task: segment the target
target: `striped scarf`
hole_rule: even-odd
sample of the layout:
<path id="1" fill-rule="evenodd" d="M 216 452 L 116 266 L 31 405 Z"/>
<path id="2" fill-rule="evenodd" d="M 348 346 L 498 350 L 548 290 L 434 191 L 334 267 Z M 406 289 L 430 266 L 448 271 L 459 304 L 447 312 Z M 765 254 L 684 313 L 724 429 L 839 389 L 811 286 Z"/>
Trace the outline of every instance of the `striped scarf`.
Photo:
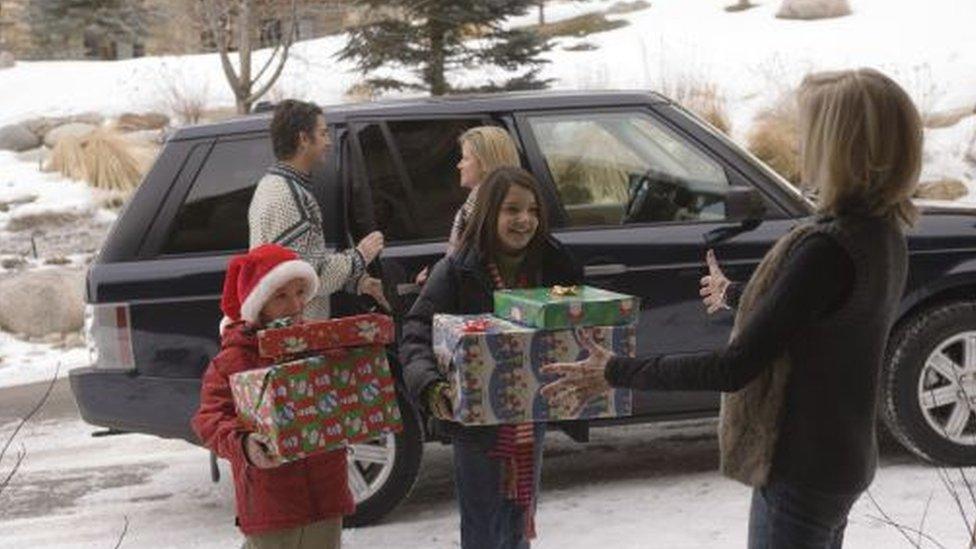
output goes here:
<path id="1" fill-rule="evenodd" d="M 525 525 L 525 537 L 530 540 L 536 537 L 535 525 L 534 456 L 535 445 L 534 436 L 535 425 L 531 423 L 504 424 L 498 427 L 496 443 L 489 456 L 503 461 L 502 481 L 500 487 L 505 496 L 522 508 Z M 496 264 L 490 263 L 488 267 L 496 289 L 501 290 L 507 288 Z M 515 284 L 516 289 L 530 286 L 527 278 L 524 274 L 519 276 Z"/>

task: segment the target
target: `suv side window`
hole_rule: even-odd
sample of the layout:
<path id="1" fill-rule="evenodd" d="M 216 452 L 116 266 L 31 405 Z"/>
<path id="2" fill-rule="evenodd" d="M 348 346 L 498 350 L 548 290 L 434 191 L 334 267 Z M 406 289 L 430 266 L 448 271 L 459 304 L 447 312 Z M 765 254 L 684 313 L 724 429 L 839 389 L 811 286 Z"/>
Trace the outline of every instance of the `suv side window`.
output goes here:
<path id="1" fill-rule="evenodd" d="M 730 183 L 722 166 L 647 113 L 618 111 L 601 113 L 542 115 L 528 117 L 528 125 L 543 156 L 567 214 L 568 226 L 612 225 L 696 220 L 709 221 L 725 219 L 725 196 Z"/>
<path id="2" fill-rule="evenodd" d="M 248 246 L 248 227 L 247 210 L 256 185 L 266 169 L 275 161 L 268 136 L 230 141 L 217 141 L 197 176 L 177 214 L 163 249 L 163 254 L 170 254 L 238 250 L 245 250 Z"/>
<path id="3" fill-rule="evenodd" d="M 429 240 L 446 240 L 454 215 L 466 197 L 466 191 L 459 186 L 459 177 L 456 166 L 461 157 L 457 139 L 466 129 L 482 124 L 484 120 L 477 118 L 460 119 L 405 120 L 365 124 L 357 129 L 356 134 L 366 174 L 376 229 L 381 230 L 388 242 L 395 243 Z"/>

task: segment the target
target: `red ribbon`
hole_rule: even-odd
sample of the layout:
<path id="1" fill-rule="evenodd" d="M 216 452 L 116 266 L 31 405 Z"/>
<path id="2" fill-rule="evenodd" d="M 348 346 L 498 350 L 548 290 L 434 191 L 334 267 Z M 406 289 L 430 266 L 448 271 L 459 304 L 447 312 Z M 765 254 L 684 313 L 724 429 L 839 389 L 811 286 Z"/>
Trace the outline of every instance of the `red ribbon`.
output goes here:
<path id="1" fill-rule="evenodd" d="M 489 319 L 470 319 L 465 321 L 462 327 L 462 331 L 466 333 L 480 333 L 488 331 L 491 324 Z"/>

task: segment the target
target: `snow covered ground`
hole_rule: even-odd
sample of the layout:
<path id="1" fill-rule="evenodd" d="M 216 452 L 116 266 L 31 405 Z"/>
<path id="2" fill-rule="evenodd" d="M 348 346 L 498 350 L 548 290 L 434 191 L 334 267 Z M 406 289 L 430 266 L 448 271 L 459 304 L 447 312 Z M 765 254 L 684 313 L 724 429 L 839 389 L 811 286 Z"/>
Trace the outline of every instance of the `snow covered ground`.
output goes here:
<path id="1" fill-rule="evenodd" d="M 233 525 L 233 503 L 227 468 L 222 465 L 223 480 L 217 485 L 210 483 L 207 452 L 183 442 L 136 435 L 90 438 L 92 428 L 73 416 L 30 424 L 22 437 L 29 455 L 0 507 L 0 548 L 45 547 L 74 548 L 113 547 L 129 521 L 122 547 L 220 548 L 237 546 L 240 537 Z M 749 490 L 717 474 L 717 444 L 712 420 L 663 425 L 597 429 L 590 444 L 580 445 L 557 433 L 547 438 L 542 497 L 538 517 L 538 548 L 737 548 L 745 545 Z M 409 499 L 380 525 L 344 531 L 345 548 L 458 548 L 458 517 L 453 501 L 450 447 L 427 445 L 421 476 Z M 891 519 L 917 529 L 925 516 L 923 530 L 946 547 L 965 547 L 966 533 L 952 498 L 939 481 L 936 469 L 919 463 L 900 449 L 886 450 L 871 493 Z M 910 547 L 895 528 L 878 520 L 879 512 L 866 496 L 851 511 L 847 547 Z"/>

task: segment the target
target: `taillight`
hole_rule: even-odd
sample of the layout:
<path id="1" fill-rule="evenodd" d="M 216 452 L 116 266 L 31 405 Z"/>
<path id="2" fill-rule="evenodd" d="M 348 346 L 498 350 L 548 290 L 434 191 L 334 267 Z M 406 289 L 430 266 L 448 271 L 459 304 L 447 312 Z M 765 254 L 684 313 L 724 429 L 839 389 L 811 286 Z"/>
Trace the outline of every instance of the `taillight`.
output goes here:
<path id="1" fill-rule="evenodd" d="M 132 347 L 129 305 L 125 304 L 96 304 L 86 306 L 85 315 L 85 326 L 86 340 L 91 365 L 99 369 L 120 370 L 135 370 L 135 365 Z"/>

